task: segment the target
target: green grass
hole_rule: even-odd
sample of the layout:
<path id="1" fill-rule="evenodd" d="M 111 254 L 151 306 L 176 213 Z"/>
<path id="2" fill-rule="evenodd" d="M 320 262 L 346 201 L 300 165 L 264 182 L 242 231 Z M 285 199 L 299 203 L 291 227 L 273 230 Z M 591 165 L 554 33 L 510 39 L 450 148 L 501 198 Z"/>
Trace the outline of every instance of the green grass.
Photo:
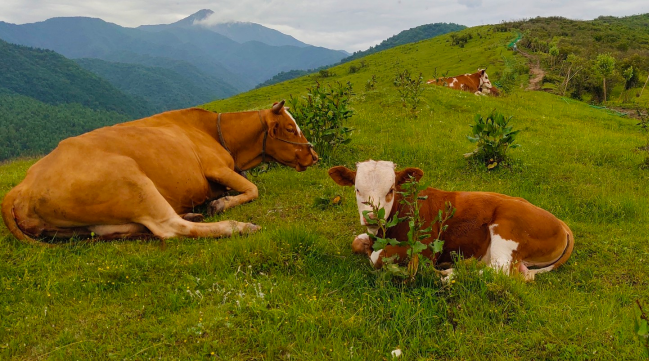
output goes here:
<path id="1" fill-rule="evenodd" d="M 334 156 L 335 164 L 351 165 L 369 158 L 396 161 L 401 167 L 416 166 L 426 171 L 423 180 L 441 189 L 494 191 L 525 198 L 564 219 L 576 235 L 575 251 L 567 264 L 528 283 L 489 272 L 477 276 L 475 264 L 460 268 L 456 282 L 444 287 L 434 276 L 422 275 L 413 286 L 404 286 L 387 281 L 383 273 L 373 271 L 365 258 L 351 254 L 350 241 L 364 229 L 359 225 L 353 189 L 339 187 L 327 177 L 328 165 L 318 165 L 300 173 L 279 166 L 251 179 L 260 189 L 260 199 L 208 220 L 233 219 L 258 223 L 265 228 L 254 236 L 225 239 L 170 240 L 164 248 L 159 241 L 75 242 L 51 250 L 29 246 L 0 231 L 0 359 L 212 359 L 265 360 L 281 359 L 362 360 L 390 359 L 390 351 L 400 346 L 404 360 L 583 360 L 642 359 L 646 354 L 634 333 L 635 299 L 649 301 L 649 245 L 647 241 L 649 171 L 639 168 L 646 156 L 633 150 L 647 141 L 632 121 L 542 92 L 519 91 L 502 98 L 480 97 L 439 87 L 427 87 L 418 118 L 412 118 L 401 108 L 392 79 L 397 70 L 405 67 L 431 78 L 434 67 L 451 74 L 469 72 L 488 63 L 491 70 L 502 67 L 501 56 L 513 56 L 504 47 L 515 35 L 499 33 L 482 40 L 474 38 L 465 48 L 451 47 L 444 36 L 366 57 L 369 66 L 354 74 L 345 74 L 349 64 L 333 69 L 338 75 L 332 80 L 351 81 L 356 88 L 353 142 Z M 462 155 L 474 147 L 466 140 L 474 114 L 494 110 L 514 116 L 513 127 L 523 130 L 516 139 L 523 147 L 511 151 L 511 167 L 490 171 L 468 165 Z M 268 107 L 275 100 L 303 93 L 313 80 L 301 78 L 206 105 L 209 110 L 230 111 Z M 22 160 L 0 165 L 0 197 L 19 182 L 34 160 Z M 317 198 L 343 195 L 342 206 L 315 207 Z M 377 89 L 366 93 L 363 84 L 373 73 L 378 77 Z"/>

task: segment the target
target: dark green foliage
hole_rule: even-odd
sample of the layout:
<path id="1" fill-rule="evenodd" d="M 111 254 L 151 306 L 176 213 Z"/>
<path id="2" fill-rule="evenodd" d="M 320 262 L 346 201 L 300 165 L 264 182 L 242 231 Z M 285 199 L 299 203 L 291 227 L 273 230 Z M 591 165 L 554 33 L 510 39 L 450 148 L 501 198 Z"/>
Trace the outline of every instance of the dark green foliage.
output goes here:
<path id="1" fill-rule="evenodd" d="M 75 61 L 83 68 L 109 81 L 112 85 L 126 93 L 144 99 L 154 108 L 155 112 L 161 112 L 169 110 L 186 108 L 199 105 L 213 100 L 231 95 L 235 92 L 224 92 L 223 87 L 213 88 L 208 88 L 194 82 L 190 79 L 173 70 L 160 67 L 153 67 L 136 64 L 106 62 L 101 59 L 76 59 Z"/>
<path id="2" fill-rule="evenodd" d="M 456 45 L 460 47 L 460 48 L 464 48 L 465 44 L 474 37 L 472 35 L 471 33 L 465 33 L 463 34 L 451 34 L 451 41 L 452 45 Z"/>
<path id="3" fill-rule="evenodd" d="M 348 62 L 374 53 L 392 48 L 397 46 L 424 40 L 448 33 L 461 30 L 466 28 L 466 26 L 452 23 L 434 23 L 432 24 L 423 25 L 400 32 L 400 33 L 385 40 L 375 47 L 371 47 L 367 50 L 363 51 L 359 51 L 348 57 L 341 60 L 341 63 Z"/>
<path id="4" fill-rule="evenodd" d="M 27 155 L 40 155 L 51 151 L 61 140 L 104 126 L 118 123 L 150 115 L 155 112 L 144 100 L 134 98 L 121 92 L 105 80 L 83 69 L 74 62 L 52 51 L 28 48 L 0 41 L 0 130 L 0 160 Z"/>
<path id="5" fill-rule="evenodd" d="M 70 103 L 76 103 L 92 109 L 116 112 L 132 118 L 144 117 L 155 112 L 145 102 L 139 101 L 119 91 L 105 80 L 83 69 L 74 62 L 52 51 L 37 49 L 11 44 L 0 40 L 0 86 L 18 94 L 33 98 L 44 103 L 55 105 Z"/>
<path id="6" fill-rule="evenodd" d="M 318 76 L 322 78 L 326 78 L 331 77 L 336 75 L 335 73 L 327 69 L 326 69 L 319 70 L 318 75 Z"/>
<path id="7" fill-rule="evenodd" d="M 29 156 L 46 154 L 57 146 L 58 142 L 68 137 L 77 135 L 108 125 L 124 122 L 130 120 L 128 116 L 114 112 L 109 112 L 102 110 L 95 110 L 76 104 L 66 104 L 50 105 L 25 96 L 0 92 L 0 146 L 0 161 L 21 156 Z"/>
<path id="8" fill-rule="evenodd" d="M 515 138 L 519 130 L 513 131 L 513 127 L 509 125 L 512 116 L 506 118 L 501 114 L 494 111 L 484 119 L 480 114 L 476 114 L 472 127 L 472 135 L 466 136 L 472 143 L 476 143 L 476 148 L 473 152 L 463 155 L 467 158 L 474 159 L 486 165 L 488 169 L 492 169 L 507 160 L 506 152 L 510 148 L 516 148 L 521 145 L 515 143 Z"/>
<path id="9" fill-rule="evenodd" d="M 354 64 L 353 64 L 351 65 L 350 65 L 348 70 L 349 74 L 352 74 L 358 72 L 360 69 L 360 67 Z"/>
<path id="10" fill-rule="evenodd" d="M 290 97 L 289 103 L 291 107 L 291 112 L 308 139 L 313 143 L 316 151 L 324 162 L 330 161 L 339 146 L 350 142 L 351 129 L 346 126 L 347 120 L 353 116 L 354 112 L 349 106 L 349 102 L 352 95 L 352 83 L 343 84 L 336 81 L 335 85 L 330 84 L 323 86 L 318 83 L 308 89 L 308 95 L 300 97 Z"/>

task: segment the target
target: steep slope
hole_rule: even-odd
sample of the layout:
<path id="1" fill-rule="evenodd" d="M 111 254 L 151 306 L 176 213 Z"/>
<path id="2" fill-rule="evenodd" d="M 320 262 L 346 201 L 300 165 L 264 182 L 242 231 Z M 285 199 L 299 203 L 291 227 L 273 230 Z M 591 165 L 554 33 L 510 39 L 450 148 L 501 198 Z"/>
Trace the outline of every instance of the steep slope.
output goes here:
<path id="1" fill-rule="evenodd" d="M 218 82 L 211 84 L 196 83 L 187 76 L 173 70 L 162 67 L 147 66 L 135 64 L 110 62 L 98 59 L 83 58 L 75 60 L 81 67 L 107 80 L 115 87 L 128 94 L 144 99 L 153 106 L 156 112 L 162 112 L 167 110 L 191 107 L 216 99 L 224 98 L 236 92 L 233 88 L 226 92 L 227 87 L 219 86 Z"/>
<path id="2" fill-rule="evenodd" d="M 130 97 L 118 90 L 105 80 L 83 69 L 74 62 L 52 51 L 36 49 L 16 45 L 0 40 L 0 86 L 18 94 L 33 98 L 47 104 L 55 104 L 77 103 L 92 109 L 118 112 L 130 117 L 136 118 L 152 114 L 152 110 L 148 105 Z"/>
<path id="3" fill-rule="evenodd" d="M 363 57 L 367 55 L 392 48 L 397 46 L 424 40 L 448 33 L 458 31 L 466 28 L 466 26 L 452 23 L 433 23 L 419 26 L 402 31 L 398 34 L 386 39 L 376 46 L 368 48 L 368 50 L 355 52 L 350 56 L 345 58 L 340 62 L 346 62 Z"/>
<path id="4" fill-rule="evenodd" d="M 118 90 L 107 81 L 82 68 L 74 62 L 52 51 L 25 47 L 0 41 L 0 130 L 0 161 L 17 156 L 44 154 L 54 148 L 62 139 L 89 131 L 96 128 L 143 117 L 155 113 L 154 108 L 141 98 L 134 98 Z"/>

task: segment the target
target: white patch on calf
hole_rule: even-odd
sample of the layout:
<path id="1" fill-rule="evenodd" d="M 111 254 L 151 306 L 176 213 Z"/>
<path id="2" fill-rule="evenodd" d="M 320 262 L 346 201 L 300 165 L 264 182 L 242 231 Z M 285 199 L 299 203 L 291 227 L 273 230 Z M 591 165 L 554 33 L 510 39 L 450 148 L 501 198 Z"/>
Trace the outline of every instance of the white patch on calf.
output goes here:
<path id="1" fill-rule="evenodd" d="M 378 261 L 381 254 L 383 250 L 378 250 L 380 251 L 373 251 L 371 255 L 370 256 L 370 261 L 372 265 L 375 265 Z"/>
<path id="2" fill-rule="evenodd" d="M 514 241 L 502 238 L 499 234 L 496 233 L 495 228 L 499 226 L 496 224 L 492 224 L 489 228 L 491 236 L 491 243 L 487 252 L 483 260 L 489 264 L 489 266 L 495 269 L 509 274 L 511 264 L 513 257 L 513 252 L 517 250 L 519 243 Z"/>
<path id="3" fill-rule="evenodd" d="M 449 87 L 454 87 L 457 82 L 458 82 L 457 79 L 458 78 L 452 78 L 452 82 L 449 85 Z"/>
<path id="4" fill-rule="evenodd" d="M 386 161 L 377 161 L 369 160 L 369 161 L 358 163 L 355 180 L 355 186 L 357 203 L 361 225 L 367 225 L 363 215 L 363 211 L 373 211 L 369 201 L 380 208 L 384 208 L 386 217 L 390 214 L 394 200 L 393 196 L 389 202 L 386 201 L 386 197 L 395 184 L 395 163 Z M 377 229 L 373 229 L 368 227 L 368 231 L 375 234 Z"/>

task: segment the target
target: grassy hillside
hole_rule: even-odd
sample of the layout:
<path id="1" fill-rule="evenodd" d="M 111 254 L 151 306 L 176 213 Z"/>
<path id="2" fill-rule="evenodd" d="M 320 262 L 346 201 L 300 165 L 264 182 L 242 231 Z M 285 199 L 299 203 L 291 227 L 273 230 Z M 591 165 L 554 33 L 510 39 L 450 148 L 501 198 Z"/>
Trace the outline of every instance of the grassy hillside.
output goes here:
<path id="1" fill-rule="evenodd" d="M 161 112 L 173 109 L 180 109 L 195 106 L 219 98 L 224 98 L 237 92 L 233 88 L 231 92 L 224 92 L 225 87 L 217 81 L 208 87 L 204 87 L 202 83 L 195 83 L 187 77 L 173 70 L 160 67 L 153 67 L 136 64 L 110 62 L 98 59 L 86 59 L 74 60 L 83 68 L 109 81 L 112 85 L 126 93 L 143 99 L 154 108 L 155 112 Z"/>
<path id="2" fill-rule="evenodd" d="M 428 39 L 444 34 L 461 30 L 466 28 L 466 26 L 452 23 L 434 23 L 432 24 L 427 24 L 405 30 L 383 41 L 378 45 L 370 47 L 368 50 L 356 52 L 350 56 L 340 61 L 342 62 L 346 62 L 398 46 Z"/>
<path id="3" fill-rule="evenodd" d="M 639 167 L 646 157 L 635 149 L 647 142 L 633 121 L 543 92 L 527 92 L 515 87 L 513 93 L 503 98 L 481 97 L 436 86 L 426 87 L 417 119 L 409 116 L 403 109 L 391 79 L 404 68 L 431 78 L 433 72 L 465 73 L 484 66 L 502 73 L 513 55 L 505 47 L 515 33 L 492 33 L 489 26 L 464 30 L 474 35 L 464 48 L 452 46 L 448 35 L 365 57 L 367 65 L 355 74 L 347 74 L 348 63 L 332 69 L 337 76 L 318 80 L 354 83 L 353 141 L 335 157 L 335 164 L 349 165 L 370 158 L 396 161 L 400 167 L 417 166 L 426 171 L 423 180 L 441 189 L 493 191 L 523 197 L 563 218 L 576 235 L 575 251 L 567 264 L 528 283 L 488 272 L 479 276 L 473 267 L 461 269 L 455 283 L 444 286 L 436 278 L 422 277 L 408 287 L 391 282 L 370 268 L 367 259 L 351 254 L 350 243 L 360 232 L 353 188 L 341 188 L 327 177 L 328 165 L 321 164 L 302 173 L 279 167 L 251 178 L 260 189 L 260 199 L 208 220 L 234 219 L 254 222 L 265 227 L 258 235 L 228 239 L 170 240 L 164 248 L 158 241 L 78 242 L 50 250 L 24 245 L 0 229 L 0 308 L 4 313 L 0 321 L 0 356 L 4 359 L 103 359 L 107 358 L 376 360 L 387 359 L 395 348 L 403 350 L 402 360 L 581 360 L 642 359 L 645 354 L 632 326 L 637 316 L 636 299 L 649 301 L 649 244 L 645 241 L 649 219 L 649 172 Z M 512 167 L 489 171 L 468 165 L 462 155 L 473 148 L 466 138 L 473 115 L 497 109 L 513 117 L 522 148 L 512 151 Z M 304 77 L 205 105 L 210 110 L 227 111 L 267 108 L 277 99 L 304 94 L 315 79 Z M 20 181 L 34 159 L 0 165 L 0 196 Z M 314 205 L 317 198 L 342 194 L 342 206 L 321 208 Z M 365 91 L 363 84 L 374 74 L 378 80 L 374 90 Z"/>
<path id="4" fill-rule="evenodd" d="M 568 75 L 574 75 L 577 69 L 583 68 L 570 82 L 564 93 L 575 98 L 598 103 L 604 101 L 602 76 L 594 70 L 598 54 L 610 54 L 615 60 L 614 72 L 607 77 L 607 101 L 618 104 L 623 103 L 647 106 L 649 99 L 649 93 L 637 98 L 649 74 L 649 14 L 624 17 L 600 17 L 591 21 L 572 20 L 559 17 L 540 18 L 501 24 L 497 28 L 504 31 L 515 29 L 524 35 L 518 45 L 523 50 L 529 52 L 542 61 L 540 63 L 547 73 L 544 79 L 544 89 L 563 95 L 565 86 L 561 86 Z M 634 72 L 625 80 L 625 73 L 631 66 Z M 554 47 L 555 53 L 551 51 Z"/>

